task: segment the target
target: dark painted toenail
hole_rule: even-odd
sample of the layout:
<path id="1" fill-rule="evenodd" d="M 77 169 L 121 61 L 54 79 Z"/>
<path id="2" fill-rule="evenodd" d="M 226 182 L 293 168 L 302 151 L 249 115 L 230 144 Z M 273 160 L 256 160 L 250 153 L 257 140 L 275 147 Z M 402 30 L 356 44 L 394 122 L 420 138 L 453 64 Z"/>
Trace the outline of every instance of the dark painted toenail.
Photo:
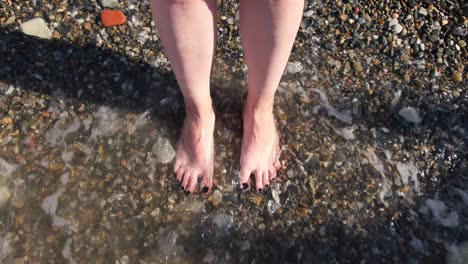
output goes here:
<path id="1" fill-rule="evenodd" d="M 265 187 L 266 188 L 270 185 L 266 184 Z"/>
<path id="2" fill-rule="evenodd" d="M 181 188 L 183 191 L 185 189 L 182 185 Z"/>
<path id="3" fill-rule="evenodd" d="M 262 188 L 260 188 L 259 187 L 258 192 L 261 192 L 262 190 Z"/>
<path id="4" fill-rule="evenodd" d="M 207 193 L 209 190 L 210 189 L 206 186 L 204 187 L 203 187 L 202 191 L 203 193 Z"/>
<path id="5" fill-rule="evenodd" d="M 248 189 L 249 185 L 247 183 L 243 183 L 242 186 L 242 187 L 244 190 Z"/>
<path id="6" fill-rule="evenodd" d="M 276 179 L 277 178 L 272 178 L 272 181 L 275 181 Z"/>

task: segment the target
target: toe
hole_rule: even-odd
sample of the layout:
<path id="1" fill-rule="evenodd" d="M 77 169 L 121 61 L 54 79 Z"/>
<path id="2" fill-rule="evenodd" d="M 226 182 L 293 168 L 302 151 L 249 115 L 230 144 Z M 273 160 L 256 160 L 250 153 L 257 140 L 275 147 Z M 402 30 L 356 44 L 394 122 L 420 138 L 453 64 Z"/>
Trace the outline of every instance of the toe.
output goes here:
<path id="1" fill-rule="evenodd" d="M 183 177 L 181 186 L 182 190 L 187 190 L 187 189 L 191 175 L 191 171 L 190 170 L 186 170 Z"/>
<path id="2" fill-rule="evenodd" d="M 181 162 L 180 160 L 176 160 L 176 161 L 173 168 L 174 172 L 175 173 L 177 173 L 178 172 L 180 168 L 182 163 Z"/>
<path id="3" fill-rule="evenodd" d="M 190 177 L 188 185 L 186 191 L 188 193 L 193 193 L 195 190 L 196 185 L 198 181 L 198 175 L 196 173 L 192 173 Z"/>
<path id="4" fill-rule="evenodd" d="M 201 189 L 203 193 L 208 193 L 212 186 L 212 175 L 205 173 L 202 177 Z"/>
<path id="5" fill-rule="evenodd" d="M 249 170 L 241 170 L 240 177 L 240 181 L 241 187 L 243 190 L 247 190 L 250 186 L 249 180 L 252 172 Z"/>
<path id="6" fill-rule="evenodd" d="M 176 171 L 176 178 L 179 183 L 183 182 L 182 181 L 185 170 L 186 169 L 182 167 L 178 167 L 180 168 Z"/>
<path id="7" fill-rule="evenodd" d="M 269 178 L 269 173 L 268 171 L 264 171 L 262 176 L 263 178 L 263 184 L 264 188 L 266 188 L 270 185 Z"/>
<path id="8" fill-rule="evenodd" d="M 276 169 L 273 167 L 271 168 L 270 168 L 268 172 L 269 172 L 269 180 L 272 181 L 276 179 L 277 173 Z"/>
<path id="9" fill-rule="evenodd" d="M 281 167 L 281 162 L 280 164 L 279 160 L 275 162 L 274 166 L 275 170 L 279 170 Z"/>
<path id="10" fill-rule="evenodd" d="M 263 171 L 259 169 L 254 172 L 255 180 L 255 187 L 257 191 L 261 191 L 263 188 Z"/>

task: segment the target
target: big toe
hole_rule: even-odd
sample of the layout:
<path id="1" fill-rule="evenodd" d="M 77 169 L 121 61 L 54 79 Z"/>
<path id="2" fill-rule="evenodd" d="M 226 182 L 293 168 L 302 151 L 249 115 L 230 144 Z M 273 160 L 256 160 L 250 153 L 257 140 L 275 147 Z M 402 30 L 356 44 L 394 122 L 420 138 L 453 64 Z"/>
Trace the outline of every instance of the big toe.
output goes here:
<path id="1" fill-rule="evenodd" d="M 252 174 L 251 170 L 247 169 L 242 169 L 240 173 L 240 184 L 242 189 L 245 190 L 249 189 L 250 185 L 250 181 L 249 183 L 251 172 Z"/>
<path id="2" fill-rule="evenodd" d="M 207 173 L 202 176 L 202 177 L 201 187 L 202 193 L 207 193 L 211 190 L 213 182 L 212 179 L 212 175 L 211 175 Z"/>

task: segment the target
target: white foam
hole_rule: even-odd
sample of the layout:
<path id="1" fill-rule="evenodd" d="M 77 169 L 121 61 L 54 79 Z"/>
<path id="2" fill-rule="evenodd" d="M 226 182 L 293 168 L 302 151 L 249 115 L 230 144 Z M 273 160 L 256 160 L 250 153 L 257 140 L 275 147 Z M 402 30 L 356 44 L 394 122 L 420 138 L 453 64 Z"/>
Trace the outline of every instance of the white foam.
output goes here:
<path id="1" fill-rule="evenodd" d="M 424 213 L 427 211 L 427 208 L 431 211 L 434 221 L 439 224 L 446 227 L 455 227 L 459 225 L 459 219 L 458 214 L 454 211 L 448 212 L 450 211 L 448 207 L 441 201 L 433 199 L 428 199 L 425 204 L 426 209 L 423 207 L 421 211 Z"/>
<path id="2" fill-rule="evenodd" d="M 67 135 L 77 131 L 80 128 L 81 124 L 79 118 L 74 118 L 74 119 L 69 125 L 64 128 L 62 127 L 67 123 L 66 118 L 61 118 L 63 119 L 59 119 L 55 124 L 54 127 L 47 131 L 45 135 L 46 140 L 51 146 L 55 146 L 63 142 L 64 139 Z"/>
<path id="3" fill-rule="evenodd" d="M 0 159 L 0 176 L 2 176 L 11 177 L 11 176 L 15 170 L 16 170 L 17 166 L 9 163 L 5 160 L 1 158 Z"/>
<path id="4" fill-rule="evenodd" d="M 328 99 L 324 91 L 317 89 L 311 89 L 315 92 L 318 93 L 322 102 L 322 105 L 330 116 L 333 116 L 339 120 L 346 123 L 351 123 L 352 121 L 352 117 L 350 111 L 340 111 L 338 110 L 330 104 Z"/>
<path id="5" fill-rule="evenodd" d="M 374 169 L 378 171 L 381 176 L 383 180 L 381 187 L 382 188 L 380 192 L 379 193 L 379 199 L 387 208 L 388 206 L 388 202 L 384 200 L 387 195 L 392 193 L 390 181 L 386 176 L 385 173 L 383 162 L 380 160 L 372 149 L 368 149 L 368 150 L 362 152 L 362 153 L 373 167 L 374 167 Z"/>
<path id="6" fill-rule="evenodd" d="M 91 140 L 95 140 L 98 136 L 111 136 L 118 132 L 123 126 L 123 120 L 119 115 L 117 111 L 106 106 L 101 106 L 95 114 L 96 121 L 95 125 L 92 129 L 90 137 Z"/>

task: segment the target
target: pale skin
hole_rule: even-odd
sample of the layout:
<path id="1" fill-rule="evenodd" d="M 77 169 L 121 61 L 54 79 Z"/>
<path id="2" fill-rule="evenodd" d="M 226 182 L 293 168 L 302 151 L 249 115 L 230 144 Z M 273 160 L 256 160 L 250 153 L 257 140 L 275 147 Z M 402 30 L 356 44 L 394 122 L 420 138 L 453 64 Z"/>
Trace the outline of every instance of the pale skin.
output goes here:
<path id="1" fill-rule="evenodd" d="M 157 29 L 184 98 L 186 116 L 179 141 L 174 170 L 182 189 L 189 193 L 195 192 L 200 178 L 200 188 L 203 193 L 209 192 L 213 184 L 214 147 L 213 136 L 215 119 L 210 94 L 210 76 L 213 54 L 215 49 L 217 13 L 215 0 L 152 0 L 151 7 Z M 239 181 L 245 191 L 252 185 L 258 191 L 264 190 L 277 178 L 277 171 L 281 166 L 279 160 L 280 156 L 279 139 L 273 113 L 274 97 L 289 56 L 301 19 L 304 0 L 240 0 L 241 39 L 245 54 L 245 58 L 248 69 L 248 93 L 243 112 L 243 136 L 240 160 L 240 172 Z"/>

